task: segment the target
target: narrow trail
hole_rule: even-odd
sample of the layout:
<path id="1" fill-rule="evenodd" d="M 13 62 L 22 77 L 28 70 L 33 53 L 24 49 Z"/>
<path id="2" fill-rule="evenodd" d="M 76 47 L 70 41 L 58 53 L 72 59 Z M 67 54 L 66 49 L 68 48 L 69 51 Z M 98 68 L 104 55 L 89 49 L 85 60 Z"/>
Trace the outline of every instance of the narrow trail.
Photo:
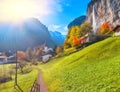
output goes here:
<path id="1" fill-rule="evenodd" d="M 43 71 L 39 70 L 38 82 L 40 85 L 40 92 L 48 92 L 47 86 L 46 85 L 44 81 L 43 80 L 42 76 L 42 72 Z"/>

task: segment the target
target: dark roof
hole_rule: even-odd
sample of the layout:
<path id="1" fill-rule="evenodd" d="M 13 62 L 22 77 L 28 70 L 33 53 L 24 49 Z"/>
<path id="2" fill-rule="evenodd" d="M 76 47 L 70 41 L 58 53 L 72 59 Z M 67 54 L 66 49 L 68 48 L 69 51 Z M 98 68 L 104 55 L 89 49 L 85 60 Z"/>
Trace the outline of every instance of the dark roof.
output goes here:
<path id="1" fill-rule="evenodd" d="M 120 27 L 120 25 L 118 25 L 111 31 L 115 31 L 114 32 Z"/>

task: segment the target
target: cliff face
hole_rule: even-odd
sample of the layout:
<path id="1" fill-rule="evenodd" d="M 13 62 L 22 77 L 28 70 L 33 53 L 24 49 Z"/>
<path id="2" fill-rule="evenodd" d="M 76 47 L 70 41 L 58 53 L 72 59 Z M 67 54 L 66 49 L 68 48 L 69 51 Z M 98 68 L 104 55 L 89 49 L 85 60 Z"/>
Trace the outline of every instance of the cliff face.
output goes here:
<path id="1" fill-rule="evenodd" d="M 104 22 L 107 21 L 105 22 L 109 22 L 113 24 L 114 26 L 120 24 L 120 0 L 94 0 L 90 2 L 88 6 L 87 13 L 88 19 L 87 20 L 93 24 L 93 18 L 94 20 L 93 15 L 93 13 L 95 15 L 95 19 L 97 28 Z M 94 10 L 94 13 L 93 12 Z"/>

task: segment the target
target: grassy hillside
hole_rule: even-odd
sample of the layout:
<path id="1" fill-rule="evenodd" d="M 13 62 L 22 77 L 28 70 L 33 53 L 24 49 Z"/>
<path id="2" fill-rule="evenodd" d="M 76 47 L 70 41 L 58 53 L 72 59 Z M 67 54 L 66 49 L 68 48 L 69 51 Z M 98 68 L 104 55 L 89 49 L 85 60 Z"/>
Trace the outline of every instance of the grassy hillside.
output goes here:
<path id="1" fill-rule="evenodd" d="M 46 83 L 50 92 L 115 92 L 120 91 L 120 37 L 116 37 L 112 38 L 112 37 L 105 40 L 94 44 L 85 48 L 78 52 L 77 52 L 65 57 L 57 58 L 46 64 L 39 65 L 43 72 L 43 76 Z"/>

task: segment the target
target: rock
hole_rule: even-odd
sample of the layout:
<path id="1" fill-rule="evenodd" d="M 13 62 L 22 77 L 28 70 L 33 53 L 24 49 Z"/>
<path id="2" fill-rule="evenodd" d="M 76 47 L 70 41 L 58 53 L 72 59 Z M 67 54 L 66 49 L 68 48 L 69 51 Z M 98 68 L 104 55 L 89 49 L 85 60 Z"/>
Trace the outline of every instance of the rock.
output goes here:
<path id="1" fill-rule="evenodd" d="M 94 5 L 95 14 L 96 24 L 99 28 L 100 26 L 103 22 L 107 22 L 111 23 L 115 26 L 119 24 L 120 24 L 120 0 L 95 0 L 91 1 L 88 5 L 87 13 L 88 19 L 86 20 L 92 23 L 93 19 L 92 15 L 93 17 L 93 7 Z"/>

